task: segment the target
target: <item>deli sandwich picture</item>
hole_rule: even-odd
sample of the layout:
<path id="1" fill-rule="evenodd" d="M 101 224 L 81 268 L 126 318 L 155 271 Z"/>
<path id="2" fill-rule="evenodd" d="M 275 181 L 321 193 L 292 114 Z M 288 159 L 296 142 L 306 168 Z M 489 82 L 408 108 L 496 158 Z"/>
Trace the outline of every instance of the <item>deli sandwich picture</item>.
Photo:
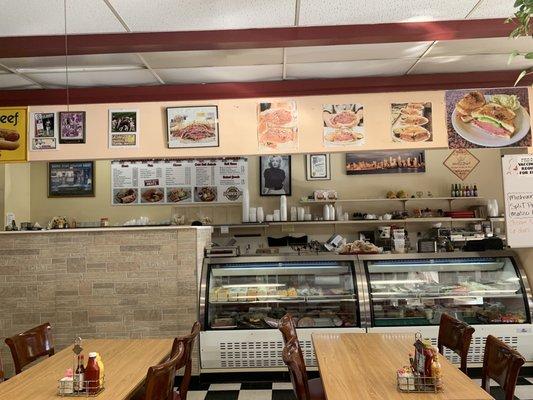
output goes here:
<path id="1" fill-rule="evenodd" d="M 530 120 L 528 102 L 527 88 L 484 89 L 447 91 L 446 96 L 448 126 L 449 148 L 477 147 L 502 147 L 511 146 L 516 147 L 531 146 Z"/>

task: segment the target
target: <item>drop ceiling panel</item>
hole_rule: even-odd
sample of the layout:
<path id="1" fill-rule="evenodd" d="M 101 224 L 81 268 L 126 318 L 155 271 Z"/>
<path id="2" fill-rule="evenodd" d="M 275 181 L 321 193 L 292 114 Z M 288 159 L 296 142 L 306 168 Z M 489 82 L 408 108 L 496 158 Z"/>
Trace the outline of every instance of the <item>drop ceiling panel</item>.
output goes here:
<path id="1" fill-rule="evenodd" d="M 405 59 L 398 60 L 377 60 L 361 61 L 339 62 L 310 63 L 290 64 L 286 65 L 286 78 L 291 79 L 331 78 L 342 78 L 368 76 L 385 76 L 402 75 L 406 73 L 410 67 L 414 64 L 415 60 Z"/>
<path id="2" fill-rule="evenodd" d="M 157 69 L 153 70 L 168 84 L 177 83 L 203 83 L 226 82 L 248 82 L 255 81 L 278 80 L 282 78 L 282 65 L 260 65 L 256 66 L 238 66 L 216 67 L 183 68 L 171 69 Z"/>
<path id="3" fill-rule="evenodd" d="M 381 1 L 373 0 L 301 0 L 300 17 L 300 25 L 328 25 L 351 24 L 365 24 L 412 21 L 451 20 L 464 19 L 479 0 L 396 0 Z"/>
<path id="4" fill-rule="evenodd" d="M 394 43 L 376 44 L 354 45 L 318 46 L 286 48 L 286 63 L 326 62 L 331 61 L 347 61 L 388 59 L 411 58 L 419 58 L 429 46 L 432 42 L 413 42 L 411 43 Z"/>
<path id="5" fill-rule="evenodd" d="M 281 64 L 283 61 L 283 49 L 278 48 L 272 49 L 256 49 L 234 50 L 202 51 L 162 52 L 142 53 L 143 57 L 151 68 L 158 68 L 162 69 L 171 68 L 201 67 L 220 66 L 254 65 L 275 64 Z"/>
<path id="6" fill-rule="evenodd" d="M 2 20 L 0 27 L 0 36 L 47 35 L 63 34 L 65 29 L 64 22 L 63 0 L 18 0 L 1 0 L 0 4 Z M 107 6 L 104 1 L 89 0 L 67 0 L 67 27 L 69 33 L 92 33 L 115 32 L 122 32 L 126 31 Z"/>
<path id="7" fill-rule="evenodd" d="M 466 55 L 439 57 L 425 57 L 415 66 L 411 72 L 413 74 L 442 73 L 468 72 L 481 71 L 510 70 L 527 68 L 528 67 L 533 67 L 533 60 L 525 60 L 522 58 L 517 58 L 508 66 L 508 60 L 509 56 L 506 54 L 498 54 L 494 55 Z"/>
<path id="8" fill-rule="evenodd" d="M 183 0 L 179 1 L 173 0 L 110 0 L 110 2 L 125 21 L 132 31 L 176 31 L 249 28 L 290 26 L 294 24 L 295 14 L 295 0 Z"/>
<path id="9" fill-rule="evenodd" d="M 0 89 L 4 90 L 9 89 L 33 89 L 38 87 L 31 82 L 15 74 L 7 73 L 0 73 Z"/>
<path id="10" fill-rule="evenodd" d="M 514 50 L 525 52 L 533 50 L 533 38 L 529 37 L 517 38 L 519 39 L 499 38 L 475 39 L 454 40 L 446 41 L 438 41 L 430 50 L 426 56 L 432 57 L 437 56 L 450 56 L 461 55 L 484 54 L 509 54 Z"/>
<path id="11" fill-rule="evenodd" d="M 69 73 L 69 85 L 75 87 L 106 86 L 128 86 L 151 85 L 159 83 L 150 71 L 141 69 L 137 70 L 106 71 L 80 72 Z M 48 87 L 64 87 L 66 82 L 64 73 L 37 73 L 35 74 L 28 74 L 28 77 Z"/>
<path id="12" fill-rule="evenodd" d="M 483 0 L 480 4 L 472 13 L 469 18 L 473 19 L 490 18 L 506 18 L 514 14 L 514 7 L 513 7 L 515 0 Z"/>
<path id="13" fill-rule="evenodd" d="M 126 54 L 107 54 L 91 55 L 69 56 L 68 61 L 69 68 L 70 67 L 112 66 L 133 65 L 142 65 L 142 63 L 137 55 L 125 53 Z M 61 56 L 54 57 L 36 57 L 0 59 L 0 63 L 12 69 L 27 68 L 60 68 L 65 66 L 65 57 Z"/>

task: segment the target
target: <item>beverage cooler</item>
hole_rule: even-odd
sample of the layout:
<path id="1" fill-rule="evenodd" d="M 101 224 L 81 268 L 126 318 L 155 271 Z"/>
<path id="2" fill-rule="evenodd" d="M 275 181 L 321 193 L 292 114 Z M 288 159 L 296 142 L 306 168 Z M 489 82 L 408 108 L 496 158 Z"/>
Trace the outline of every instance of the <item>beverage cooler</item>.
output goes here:
<path id="1" fill-rule="evenodd" d="M 367 332 L 408 332 L 419 331 L 436 345 L 441 313 L 446 313 L 475 327 L 468 357 L 468 367 L 482 367 L 485 338 L 490 334 L 498 337 L 521 353 L 529 363 L 533 362 L 532 302 L 530 289 L 525 273 L 518 263 L 517 257 L 512 252 L 485 252 L 481 253 L 450 253 L 360 256 L 359 263 L 365 274 L 370 319 L 367 328 Z M 447 349 L 445 354 L 452 362 L 459 363 L 459 357 Z"/>
<path id="2" fill-rule="evenodd" d="M 328 255 L 307 256 L 267 257 L 262 256 L 210 259 L 204 262 L 200 291 L 200 317 L 203 327 L 200 338 L 201 369 L 205 371 L 226 370 L 285 369 L 281 356 L 283 345 L 281 334 L 272 324 L 289 311 L 295 318 L 307 366 L 315 366 L 315 359 L 310 337 L 313 332 L 348 332 L 365 333 L 361 320 L 358 282 L 356 278 L 356 260 L 352 257 Z"/>
<path id="3" fill-rule="evenodd" d="M 486 335 L 491 334 L 499 337 L 523 354 L 529 364 L 533 363 L 532 298 L 527 279 L 514 253 L 500 251 L 477 253 L 394 254 L 378 255 L 340 256 L 323 253 L 312 256 L 258 256 L 205 259 L 200 282 L 200 319 L 203 327 L 200 337 L 201 368 L 203 372 L 250 370 L 285 370 L 281 355 L 283 344 L 281 334 L 272 324 L 289 311 L 295 318 L 306 363 L 310 368 L 316 365 L 310 334 L 315 332 L 364 333 L 369 332 L 420 332 L 436 345 L 440 316 L 445 312 L 472 325 L 476 329 L 470 349 L 468 366 L 481 366 Z M 454 362 L 458 362 L 458 357 L 449 351 L 445 355 Z"/>

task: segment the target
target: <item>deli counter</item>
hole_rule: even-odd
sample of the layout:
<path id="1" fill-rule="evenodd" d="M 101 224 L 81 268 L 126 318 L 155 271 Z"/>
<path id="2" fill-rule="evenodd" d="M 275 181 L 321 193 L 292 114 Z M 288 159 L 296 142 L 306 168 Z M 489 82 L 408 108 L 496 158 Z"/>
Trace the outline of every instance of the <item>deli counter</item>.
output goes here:
<path id="1" fill-rule="evenodd" d="M 364 334 L 368 332 L 420 332 L 436 345 L 440 315 L 447 313 L 472 325 L 475 329 L 468 359 L 468 366 L 481 366 L 485 339 L 488 334 L 496 335 L 523 354 L 529 363 L 533 363 L 533 330 L 532 319 L 533 299 L 525 274 L 513 252 L 499 251 L 478 253 L 392 254 L 348 256 L 325 254 L 298 256 L 254 256 L 205 259 L 200 281 L 200 320 L 203 326 L 200 338 L 201 370 L 207 372 L 235 370 L 276 370 L 284 367 L 280 354 L 283 347 L 281 335 L 273 326 L 285 313 L 290 312 L 295 318 L 306 364 L 311 367 L 316 366 L 311 340 L 312 332 L 345 332 Z M 449 351 L 445 356 L 458 363 L 458 357 Z"/>

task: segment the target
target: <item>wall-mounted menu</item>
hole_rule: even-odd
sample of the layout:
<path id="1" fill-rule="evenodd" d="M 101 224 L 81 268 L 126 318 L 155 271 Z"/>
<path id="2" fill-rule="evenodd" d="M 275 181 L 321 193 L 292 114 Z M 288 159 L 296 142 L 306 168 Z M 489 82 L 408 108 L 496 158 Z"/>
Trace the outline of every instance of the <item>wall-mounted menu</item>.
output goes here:
<path id="1" fill-rule="evenodd" d="M 241 202 L 243 191 L 247 186 L 247 158 L 225 158 L 223 159 L 195 159 L 119 161 L 112 161 L 111 166 L 112 205 L 136 205 L 206 203 L 224 203 Z"/>
<path id="2" fill-rule="evenodd" d="M 502 167 L 505 205 L 506 227 L 507 242 L 510 247 L 520 248 L 521 247 L 531 247 L 532 243 L 533 227 L 533 154 L 528 155 L 505 155 L 502 159 Z"/>

